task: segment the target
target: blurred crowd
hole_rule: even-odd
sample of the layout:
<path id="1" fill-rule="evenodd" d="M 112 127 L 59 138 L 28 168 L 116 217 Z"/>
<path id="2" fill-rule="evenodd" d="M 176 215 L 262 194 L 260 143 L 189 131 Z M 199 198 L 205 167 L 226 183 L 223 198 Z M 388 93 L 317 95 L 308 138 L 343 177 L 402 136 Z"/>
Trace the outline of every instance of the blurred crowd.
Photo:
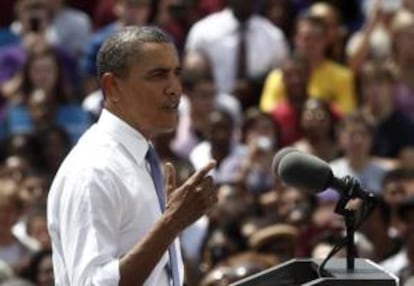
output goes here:
<path id="1" fill-rule="evenodd" d="M 378 197 L 378 206 L 356 234 L 357 256 L 371 259 L 401 279 L 401 285 L 414 285 L 414 0 L 103 0 L 97 1 L 65 0 L 2 0 L 0 40 L 0 285 L 53 285 L 50 243 L 46 221 L 46 200 L 49 186 L 61 162 L 85 130 L 98 119 L 104 100 L 96 75 L 95 57 L 107 35 L 128 25 L 157 25 L 172 35 L 182 59 L 183 95 L 179 111 L 179 125 L 175 132 L 158 137 L 154 142 L 162 160 L 173 162 L 177 169 L 177 179 L 181 182 L 213 157 L 218 163 L 213 173 L 219 200 L 215 208 L 182 233 L 181 240 L 186 269 L 186 286 L 226 285 L 295 257 L 323 258 L 344 235 L 344 218 L 333 212 L 339 196 L 329 191 L 314 195 L 284 184 L 272 171 L 272 157 L 283 147 L 291 146 L 327 161 L 337 177 L 352 175 L 368 191 Z M 336 256 L 346 257 L 345 249 Z"/>

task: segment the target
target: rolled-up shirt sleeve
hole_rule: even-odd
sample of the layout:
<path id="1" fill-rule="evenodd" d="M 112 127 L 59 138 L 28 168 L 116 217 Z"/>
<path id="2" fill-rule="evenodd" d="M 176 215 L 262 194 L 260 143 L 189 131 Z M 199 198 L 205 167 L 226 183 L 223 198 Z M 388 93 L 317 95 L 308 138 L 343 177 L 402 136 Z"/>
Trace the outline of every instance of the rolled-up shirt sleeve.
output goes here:
<path id="1" fill-rule="evenodd" d="M 68 272 L 67 275 L 70 285 L 95 286 L 117 286 L 120 280 L 119 259 L 116 255 L 119 251 L 119 237 L 122 213 L 122 201 L 119 194 L 120 186 L 110 174 L 101 170 L 92 169 L 84 172 L 79 171 L 71 175 L 72 178 L 76 175 L 77 179 L 67 179 L 63 187 L 59 213 L 60 237 L 62 246 L 62 258 Z"/>

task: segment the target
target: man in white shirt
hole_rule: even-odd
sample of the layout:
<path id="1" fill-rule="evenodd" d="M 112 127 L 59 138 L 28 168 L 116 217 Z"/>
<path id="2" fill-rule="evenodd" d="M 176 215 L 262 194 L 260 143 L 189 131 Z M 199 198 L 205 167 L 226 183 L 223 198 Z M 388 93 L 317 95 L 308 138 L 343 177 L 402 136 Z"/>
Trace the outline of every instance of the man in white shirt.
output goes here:
<path id="1" fill-rule="evenodd" d="M 48 227 L 52 242 L 55 285 L 61 286 L 170 285 L 177 286 L 183 284 L 183 269 L 178 239 L 180 232 L 206 212 L 216 201 L 212 178 L 206 174 L 216 165 L 211 161 L 179 187 L 175 187 L 175 170 L 171 163 L 165 165 L 165 188 L 167 192 L 166 205 L 163 201 L 159 167 L 148 157 L 153 147 L 148 140 L 160 133 L 174 130 L 178 119 L 178 106 L 181 94 L 181 85 L 179 79 L 180 67 L 176 49 L 167 35 L 157 28 L 133 26 L 121 29 L 106 40 L 98 54 L 98 74 L 104 95 L 104 109 L 97 123 L 87 131 L 62 164 L 53 182 L 48 199 Z"/>
<path id="2" fill-rule="evenodd" d="M 210 15 L 200 20 L 190 29 L 185 48 L 187 54 L 198 52 L 204 54 L 210 62 L 218 92 L 222 93 L 233 94 L 239 97 L 243 108 L 258 102 L 261 86 L 267 73 L 280 65 L 288 54 L 288 45 L 281 30 L 264 17 L 254 14 L 254 1 L 248 0 L 230 0 L 227 8 L 219 12 Z M 245 95 L 248 83 L 253 89 L 250 95 Z M 244 43 L 245 47 L 242 52 L 240 45 Z M 253 94 L 257 98 L 247 98 Z"/>

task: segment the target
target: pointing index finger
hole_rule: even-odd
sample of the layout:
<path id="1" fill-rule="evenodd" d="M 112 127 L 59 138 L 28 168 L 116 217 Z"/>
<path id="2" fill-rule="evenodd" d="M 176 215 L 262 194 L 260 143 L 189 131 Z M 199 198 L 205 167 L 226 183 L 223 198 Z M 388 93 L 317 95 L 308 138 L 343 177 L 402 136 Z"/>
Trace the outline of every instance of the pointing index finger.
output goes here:
<path id="1" fill-rule="evenodd" d="M 216 164 L 216 161 L 214 160 L 210 160 L 206 166 L 199 170 L 191 176 L 187 182 L 190 185 L 195 185 L 199 184 L 202 180 L 211 170 L 215 168 Z"/>

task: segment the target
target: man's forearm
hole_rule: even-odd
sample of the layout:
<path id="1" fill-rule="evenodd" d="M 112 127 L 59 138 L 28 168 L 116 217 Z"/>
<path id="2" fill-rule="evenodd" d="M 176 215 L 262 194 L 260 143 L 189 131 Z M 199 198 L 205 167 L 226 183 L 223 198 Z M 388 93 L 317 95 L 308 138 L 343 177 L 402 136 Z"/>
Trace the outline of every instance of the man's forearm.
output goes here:
<path id="1" fill-rule="evenodd" d="M 135 244 L 133 248 L 120 259 L 120 279 L 119 286 L 142 285 L 146 280 L 160 260 L 163 255 L 170 245 L 178 235 L 180 231 L 172 222 L 172 217 L 166 214 L 164 214 L 158 221 L 146 236 L 143 237 L 140 241 Z"/>

